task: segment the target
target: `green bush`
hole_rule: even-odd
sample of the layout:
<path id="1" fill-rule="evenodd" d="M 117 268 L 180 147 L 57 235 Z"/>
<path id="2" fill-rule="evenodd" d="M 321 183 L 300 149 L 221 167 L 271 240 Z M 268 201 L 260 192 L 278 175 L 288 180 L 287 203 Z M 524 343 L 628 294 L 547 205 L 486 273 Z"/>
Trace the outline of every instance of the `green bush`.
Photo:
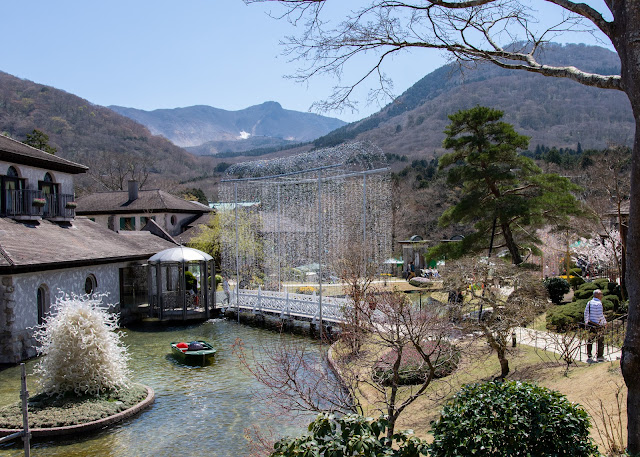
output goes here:
<path id="1" fill-rule="evenodd" d="M 444 340 L 438 341 L 427 341 L 422 348 L 425 353 L 430 354 L 430 358 L 431 362 L 434 367 L 434 378 L 440 378 L 445 377 L 449 375 L 457 369 L 460 358 L 460 351 L 448 342 Z M 403 349 L 399 373 L 399 385 L 411 385 L 422 384 L 425 380 L 429 370 L 427 365 L 414 347 L 406 347 Z M 390 385 L 392 380 L 392 366 L 396 359 L 396 350 L 391 350 L 379 359 L 373 367 L 373 375 L 376 380 L 384 385 Z"/>
<path id="2" fill-rule="evenodd" d="M 430 448 L 430 457 L 477 456 L 562 456 L 583 457 L 599 455 L 596 447 L 589 437 L 590 417 L 579 405 L 569 402 L 562 394 L 530 383 L 512 382 L 490 382 L 467 385 L 446 404 L 439 419 L 432 424 L 433 442 Z"/>
<path id="3" fill-rule="evenodd" d="M 215 276 L 215 285 L 213 286 L 214 290 L 217 290 L 218 286 L 222 283 L 223 280 L 221 275 L 217 274 Z M 209 276 L 208 279 L 209 284 L 211 285 L 211 276 Z"/>
<path id="4" fill-rule="evenodd" d="M 570 284 L 565 279 L 557 277 L 553 277 L 551 278 L 546 278 L 543 283 L 547 290 L 551 300 L 554 304 L 558 305 L 562 302 L 564 295 L 570 291 Z"/>
<path id="5" fill-rule="evenodd" d="M 197 281 L 195 275 L 190 271 L 185 271 L 185 288 L 188 292 L 188 290 L 192 290 L 197 293 Z"/>
<path id="6" fill-rule="evenodd" d="M 335 457 L 350 456 L 373 457 L 418 457 L 427 455 L 428 443 L 414 436 L 411 431 L 395 433 L 391 439 L 386 437 L 389 422 L 383 418 L 375 420 L 355 414 L 349 414 L 339 417 L 327 413 L 319 414 L 316 420 L 309 425 L 308 429 L 312 434 L 298 437 L 288 437 L 280 439 L 274 446 L 275 450 L 270 457 L 312 457 L 316 456 Z"/>
<path id="7" fill-rule="evenodd" d="M 606 302 L 610 302 L 612 304 L 611 309 L 613 311 L 618 311 L 620 306 L 620 298 L 616 295 L 607 295 L 603 297 L 603 306 L 605 307 L 605 311 L 607 309 L 605 305 Z"/>
<path id="8" fill-rule="evenodd" d="M 589 283 L 585 283 L 581 285 L 578 289 L 574 291 L 574 300 L 583 299 L 591 299 L 593 296 L 593 291 L 599 288 L 594 282 Z"/>
<path id="9" fill-rule="evenodd" d="M 546 322 L 546 327 L 553 330 L 560 331 L 568 330 L 584 320 L 584 309 L 588 300 L 584 299 L 551 308 L 547 313 Z"/>
<path id="10" fill-rule="evenodd" d="M 570 285 L 574 290 L 581 285 L 585 283 L 584 279 L 580 276 L 582 272 L 583 271 L 579 268 L 574 268 L 570 269 L 570 276 L 569 281 Z"/>
<path id="11" fill-rule="evenodd" d="M 598 288 L 602 290 L 607 289 L 609 284 L 616 284 L 614 283 L 610 283 L 608 279 L 606 278 L 600 278 L 593 280 L 593 282 L 591 282 L 597 286 L 596 288 Z"/>

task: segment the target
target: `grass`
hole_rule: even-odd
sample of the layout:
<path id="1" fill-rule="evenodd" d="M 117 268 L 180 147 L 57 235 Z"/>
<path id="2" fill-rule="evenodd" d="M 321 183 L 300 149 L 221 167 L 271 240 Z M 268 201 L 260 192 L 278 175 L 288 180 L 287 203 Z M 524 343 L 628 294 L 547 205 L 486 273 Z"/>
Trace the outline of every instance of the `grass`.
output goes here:
<path id="1" fill-rule="evenodd" d="M 600 404 L 617 421 L 617 410 L 616 393 L 623 381 L 618 361 L 589 365 L 581 363 L 572 367 L 565 376 L 565 365 L 557 359 L 557 355 L 532 347 L 521 345 L 511 351 L 508 357 L 511 371 L 506 379 L 535 382 L 540 385 L 563 393 L 570 401 L 580 403 L 592 418 L 591 436 L 604 453 L 606 440 L 598 431 L 596 425 L 602 429 L 604 418 Z M 398 420 L 397 430 L 411 429 L 420 437 L 431 440 L 430 430 L 432 421 L 438 418 L 442 407 L 464 384 L 487 381 L 500 373 L 500 366 L 496 355 L 490 352 L 485 344 L 477 343 L 467 349 L 457 372 L 446 378 L 434 380 L 424 395 L 407 407 Z M 359 397 L 363 404 L 366 416 L 378 417 L 381 412 L 380 394 L 370 387 L 365 386 L 360 392 Z M 622 420 L 620 427 L 626 433 L 626 389 L 624 389 L 625 397 L 620 416 Z M 374 345 L 365 345 L 362 350 L 373 360 Z M 416 388 L 407 387 L 402 396 L 410 395 Z"/>
<path id="2" fill-rule="evenodd" d="M 29 414 L 29 424 L 31 428 L 45 428 L 75 425 L 89 422 L 111 416 L 127 409 L 137 404 L 146 398 L 147 392 L 145 386 L 135 383 L 130 389 L 124 389 L 103 394 L 97 397 L 68 395 L 62 398 L 40 394 L 29 398 L 28 410 Z M 17 403 L 0 408 L 0 428 L 17 429 L 22 429 L 22 420 L 21 403 Z"/>

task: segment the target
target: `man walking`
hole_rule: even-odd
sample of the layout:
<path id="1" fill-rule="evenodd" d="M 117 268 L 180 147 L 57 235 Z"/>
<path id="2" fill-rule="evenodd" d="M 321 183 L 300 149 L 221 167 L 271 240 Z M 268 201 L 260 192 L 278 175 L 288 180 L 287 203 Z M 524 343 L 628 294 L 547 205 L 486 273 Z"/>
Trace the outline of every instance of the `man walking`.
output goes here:
<path id="1" fill-rule="evenodd" d="M 584 313 L 584 322 L 589 334 L 587 341 L 587 362 L 593 362 L 592 353 L 593 340 L 596 339 L 597 345 L 597 362 L 604 362 L 604 328 L 607 322 L 603 312 L 602 298 L 603 294 L 599 288 L 593 291 L 593 297 L 586 305 Z"/>

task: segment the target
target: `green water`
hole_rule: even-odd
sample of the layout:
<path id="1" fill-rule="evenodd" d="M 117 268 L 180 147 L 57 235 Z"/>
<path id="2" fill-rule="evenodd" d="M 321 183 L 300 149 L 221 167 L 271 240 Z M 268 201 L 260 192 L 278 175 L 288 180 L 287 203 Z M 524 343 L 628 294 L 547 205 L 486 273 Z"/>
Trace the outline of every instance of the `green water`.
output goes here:
<path id="1" fill-rule="evenodd" d="M 157 398 L 152 407 L 137 416 L 101 432 L 62 441 L 37 441 L 32 444 L 32 457 L 102 456 L 116 457 L 125 456 L 227 456 L 242 457 L 248 454 L 248 444 L 245 438 L 245 430 L 254 425 L 270 425 L 278 436 L 302 433 L 313 415 L 293 420 L 284 416 L 273 418 L 274 408 L 260 400 L 255 394 L 265 393 L 264 389 L 251 375 L 244 372 L 231 348 L 238 337 L 243 340 L 245 347 L 259 348 L 274 342 L 278 338 L 295 339 L 310 345 L 316 344 L 310 339 L 280 334 L 272 331 L 255 328 L 220 319 L 194 326 L 147 330 L 125 330 L 124 340 L 129 348 L 133 381 L 153 387 Z M 204 367 L 190 367 L 182 365 L 170 356 L 169 345 L 170 341 L 189 341 L 203 339 L 211 342 L 218 351 L 212 365 Z M 19 400 L 20 371 L 18 366 L 0 371 L 0 406 Z M 23 455 L 22 442 L 18 441 L 11 445 L 0 445 L 0 455 L 10 457 Z M 32 394 L 38 390 L 34 377 L 28 377 L 28 388 Z M 27 374 L 31 373 L 35 362 L 27 362 Z"/>

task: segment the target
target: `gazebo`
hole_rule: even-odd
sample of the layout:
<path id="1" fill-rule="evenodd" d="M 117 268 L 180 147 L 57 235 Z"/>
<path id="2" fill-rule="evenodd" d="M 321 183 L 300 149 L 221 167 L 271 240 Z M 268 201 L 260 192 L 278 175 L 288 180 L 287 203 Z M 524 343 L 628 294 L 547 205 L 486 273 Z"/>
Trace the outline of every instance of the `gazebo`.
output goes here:
<path id="1" fill-rule="evenodd" d="M 149 309 L 149 317 L 164 321 L 177 320 L 208 319 L 215 304 L 215 266 L 213 257 L 199 250 L 183 246 L 163 250 L 148 259 Z"/>

